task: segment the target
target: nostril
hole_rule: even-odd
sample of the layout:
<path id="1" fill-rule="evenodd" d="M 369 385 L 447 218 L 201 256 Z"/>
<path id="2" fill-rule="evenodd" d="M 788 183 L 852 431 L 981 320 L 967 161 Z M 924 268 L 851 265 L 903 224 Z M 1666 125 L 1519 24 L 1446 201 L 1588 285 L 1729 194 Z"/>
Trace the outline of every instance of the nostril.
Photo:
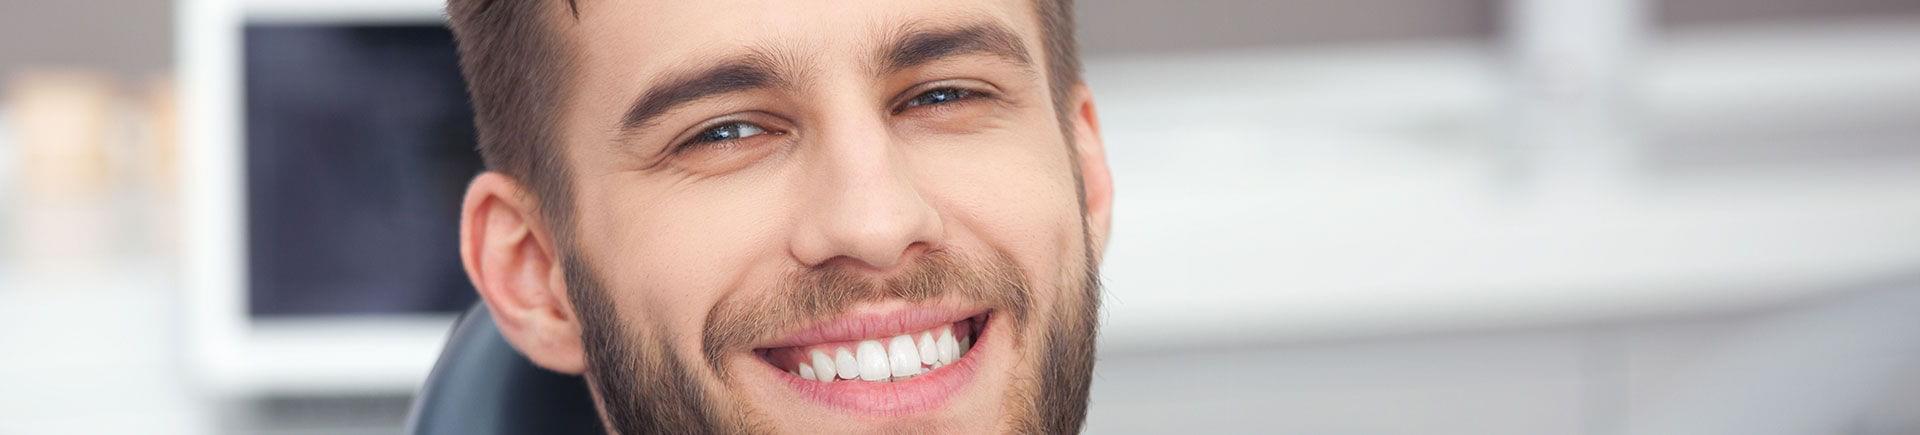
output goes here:
<path id="1" fill-rule="evenodd" d="M 930 243 L 918 242 L 909 245 L 904 249 L 891 256 L 867 256 L 845 255 L 834 257 L 818 265 L 821 268 L 832 268 L 884 276 L 899 273 L 899 269 L 911 265 L 929 255 L 934 249 Z M 887 258 L 887 261 L 874 261 L 875 258 Z"/>
<path id="2" fill-rule="evenodd" d="M 796 217 L 799 221 L 792 239 L 792 252 L 804 265 L 817 267 L 833 261 L 861 263 L 862 268 L 886 271 L 912 260 L 915 251 L 929 251 L 945 233 L 940 212 L 921 195 L 910 180 L 888 176 L 836 182 L 805 193 L 809 197 Z"/>
<path id="3" fill-rule="evenodd" d="M 931 243 L 922 241 L 916 241 L 908 245 L 896 255 L 891 263 L 882 267 L 876 267 L 884 271 L 888 271 L 900 265 L 911 264 L 921 257 L 924 257 L 934 249 Z"/>

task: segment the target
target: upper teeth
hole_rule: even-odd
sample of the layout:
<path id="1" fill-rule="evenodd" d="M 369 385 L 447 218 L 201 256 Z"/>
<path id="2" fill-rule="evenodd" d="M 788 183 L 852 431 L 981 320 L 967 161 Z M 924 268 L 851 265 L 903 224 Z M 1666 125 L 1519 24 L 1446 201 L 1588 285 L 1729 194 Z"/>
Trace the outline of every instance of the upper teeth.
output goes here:
<path id="1" fill-rule="evenodd" d="M 816 346 L 808 350 L 792 373 L 806 379 L 829 382 L 839 379 L 859 379 L 869 381 L 888 381 L 908 378 L 956 362 L 969 348 L 970 343 L 964 335 L 956 336 L 951 325 L 944 325 L 929 330 L 895 336 L 884 340 L 870 339 L 847 345 Z"/>

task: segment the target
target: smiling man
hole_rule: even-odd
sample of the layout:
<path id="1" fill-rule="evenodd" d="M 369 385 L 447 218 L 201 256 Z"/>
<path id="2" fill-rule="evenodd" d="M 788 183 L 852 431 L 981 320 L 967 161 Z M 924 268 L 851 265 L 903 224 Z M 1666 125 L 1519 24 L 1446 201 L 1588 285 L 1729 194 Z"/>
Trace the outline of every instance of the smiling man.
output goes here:
<path id="1" fill-rule="evenodd" d="M 1069 0 L 895 1 L 452 0 L 448 9 L 476 113 L 480 150 L 490 170 L 472 181 L 463 205 L 461 258 L 508 341 L 540 367 L 586 377 L 607 428 L 622 433 L 772 432 L 1077 432 L 1086 412 L 1100 297 L 1098 269 L 1113 196 L 1091 95 L 1079 78 Z"/>

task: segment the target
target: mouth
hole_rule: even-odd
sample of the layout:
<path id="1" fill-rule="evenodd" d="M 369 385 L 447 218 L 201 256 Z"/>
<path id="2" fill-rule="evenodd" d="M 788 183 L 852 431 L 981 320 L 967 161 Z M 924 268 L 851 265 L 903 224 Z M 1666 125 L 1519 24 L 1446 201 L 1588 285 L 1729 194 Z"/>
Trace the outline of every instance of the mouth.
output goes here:
<path id="1" fill-rule="evenodd" d="M 876 316 L 857 316 L 826 323 L 754 350 L 753 354 L 778 377 L 802 395 L 832 407 L 863 414 L 899 414 L 937 407 L 974 377 L 980 352 L 994 314 L 987 310 L 965 311 L 932 308 L 907 310 Z"/>

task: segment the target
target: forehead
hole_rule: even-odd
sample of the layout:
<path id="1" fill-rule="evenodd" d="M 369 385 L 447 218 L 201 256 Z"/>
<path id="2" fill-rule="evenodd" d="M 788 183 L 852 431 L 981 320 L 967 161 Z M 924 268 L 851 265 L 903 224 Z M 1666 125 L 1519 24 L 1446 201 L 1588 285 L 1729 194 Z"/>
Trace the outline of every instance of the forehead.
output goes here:
<path id="1" fill-rule="evenodd" d="M 590 81 L 637 82 L 646 80 L 648 75 L 748 49 L 760 50 L 783 56 L 797 56 L 802 63 L 832 62 L 838 59 L 866 60 L 878 44 L 890 35 L 912 27 L 982 23 L 1003 26 L 1020 37 L 1031 53 L 1038 47 L 1040 31 L 1031 0 L 952 1 L 948 0 L 728 0 L 660 1 L 577 0 L 578 15 L 564 29 L 581 67 L 577 73 Z"/>

